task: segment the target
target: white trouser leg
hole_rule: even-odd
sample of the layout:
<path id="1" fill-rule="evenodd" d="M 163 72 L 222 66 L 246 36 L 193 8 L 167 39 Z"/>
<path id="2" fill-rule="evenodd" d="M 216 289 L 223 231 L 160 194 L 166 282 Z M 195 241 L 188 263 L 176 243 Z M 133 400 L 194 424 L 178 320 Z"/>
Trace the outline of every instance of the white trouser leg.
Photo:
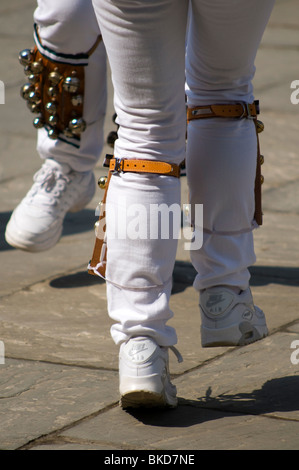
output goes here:
<path id="1" fill-rule="evenodd" d="M 250 276 L 247 268 L 255 262 L 252 231 L 254 227 L 254 189 L 257 149 L 257 142 L 254 124 L 251 120 L 242 120 L 215 118 L 190 121 L 188 129 L 187 170 L 190 192 L 191 204 L 203 204 L 204 220 L 203 218 L 204 240 L 203 246 L 200 250 L 191 252 L 192 261 L 198 273 L 194 285 L 198 290 L 222 284 L 247 289 Z M 252 80 L 255 70 L 254 61 L 259 44 L 274 4 L 274 0 L 266 0 L 262 3 L 257 0 L 251 1 L 192 0 L 188 39 L 186 73 L 188 103 L 190 107 L 208 104 L 228 103 L 241 101 L 253 102 Z"/>
<path id="2" fill-rule="evenodd" d="M 123 176 L 112 176 L 109 188 L 107 202 L 107 233 L 108 245 L 107 268 L 107 288 L 108 310 L 111 318 L 119 322 L 112 326 L 111 332 L 116 343 L 127 340 L 130 336 L 152 336 L 162 346 L 168 346 L 177 343 L 175 330 L 166 324 L 173 314 L 169 307 L 169 301 L 172 285 L 172 274 L 175 260 L 177 244 L 177 224 L 172 231 L 172 224 L 169 228 L 169 233 L 163 239 L 155 230 L 158 225 L 157 220 L 159 215 L 156 208 L 161 209 L 164 223 L 168 217 L 167 208 L 178 209 L 180 217 L 180 182 L 178 178 L 140 175 L 136 176 L 128 173 Z M 162 222 L 158 227 L 164 237 Z"/>
<path id="3" fill-rule="evenodd" d="M 93 0 L 111 66 L 115 95 L 115 107 L 120 124 L 119 137 L 115 145 L 115 157 L 144 158 L 179 163 L 185 156 L 185 110 L 183 84 L 184 80 L 185 30 L 188 2 L 183 0 Z M 229 281 L 229 273 L 243 285 L 248 282 L 247 266 L 254 260 L 252 237 L 253 207 L 253 185 L 255 173 L 256 144 L 253 123 L 248 121 L 211 123 L 192 123 L 189 130 L 188 170 L 192 204 L 204 203 L 206 240 L 202 251 L 192 252 L 194 264 L 199 273 L 196 281 L 198 288 L 203 288 L 200 282 L 209 277 L 214 284 L 216 278 Z M 193 0 L 188 43 L 187 82 L 189 87 L 188 96 L 190 106 L 206 103 L 248 100 L 252 97 L 251 81 L 254 70 L 254 57 L 273 2 L 266 0 L 262 6 L 255 0 L 253 5 L 245 0 L 223 2 L 219 0 Z M 112 335 L 116 343 L 127 340 L 130 336 L 149 334 L 154 336 L 159 344 L 166 346 L 176 342 L 175 331 L 165 324 L 171 316 L 168 304 L 170 289 L 169 281 L 174 261 L 176 240 L 133 240 L 128 237 L 123 240 L 110 237 L 108 228 L 107 294 L 110 316 L 120 322 L 112 327 Z M 151 202 L 173 204 L 179 202 L 178 182 L 173 179 L 140 175 L 121 175 L 112 177 L 107 199 L 126 212 L 132 202 L 137 202 L 148 209 Z M 241 178 L 236 184 L 230 172 Z M 244 246 L 247 253 L 239 257 Z"/>
<path id="4" fill-rule="evenodd" d="M 185 32 L 188 3 L 181 0 L 147 1 L 125 0 L 93 0 L 111 66 L 115 95 L 115 108 L 120 126 L 118 139 L 115 144 L 115 156 L 120 157 L 166 161 L 178 164 L 185 158 L 185 114 L 184 81 Z M 128 236 L 124 239 L 113 239 L 109 234 L 109 221 L 107 225 L 108 245 L 107 272 L 107 288 L 109 315 L 119 322 L 112 327 L 112 336 L 116 343 L 127 340 L 130 336 L 147 335 L 153 336 L 160 345 L 167 346 L 176 343 L 176 332 L 165 323 L 173 316 L 168 304 L 171 288 L 171 279 L 175 258 L 177 242 L 175 238 L 167 240 L 151 239 L 148 231 L 146 239 L 133 240 Z M 142 174 L 122 174 L 112 177 L 108 193 L 107 203 L 116 204 L 121 211 L 129 211 L 132 203 L 139 203 L 149 213 L 151 204 L 165 204 L 169 206 L 180 203 L 180 181 L 173 177 L 149 176 Z"/>
<path id="5" fill-rule="evenodd" d="M 101 154 L 103 146 L 103 128 L 106 109 L 106 54 L 103 42 L 101 42 L 92 54 L 83 62 L 87 64 L 85 68 L 85 81 L 84 112 L 83 117 L 87 124 L 87 128 L 82 134 L 80 143 L 72 139 L 66 139 L 69 143 L 59 140 L 51 140 L 46 130 L 42 129 L 38 131 L 38 141 L 37 148 L 42 159 L 51 158 L 61 163 L 68 163 L 74 171 L 88 171 L 93 169 Z M 38 5 L 34 13 L 34 20 L 37 26 L 40 40 L 44 55 L 48 55 L 55 60 L 73 64 L 82 61 L 81 54 L 86 54 L 95 44 L 100 32 L 93 8 L 91 0 L 37 0 Z"/>

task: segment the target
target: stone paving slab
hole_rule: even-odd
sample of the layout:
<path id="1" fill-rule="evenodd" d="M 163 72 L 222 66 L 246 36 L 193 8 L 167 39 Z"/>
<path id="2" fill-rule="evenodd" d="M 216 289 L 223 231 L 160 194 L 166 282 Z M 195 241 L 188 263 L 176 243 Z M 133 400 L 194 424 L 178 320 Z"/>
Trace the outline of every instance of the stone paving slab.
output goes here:
<path id="1" fill-rule="evenodd" d="M 298 427 L 299 423 L 299 401 L 297 392 L 299 384 L 299 370 L 290 361 L 290 344 L 295 336 L 291 333 L 279 333 L 269 338 L 248 347 L 232 350 L 232 352 L 174 380 L 177 387 L 180 404 L 177 410 L 164 412 L 142 411 L 122 412 L 118 407 L 70 428 L 61 434 L 61 438 L 76 439 L 78 443 L 90 442 L 115 448 L 150 449 L 256 449 L 294 449 L 299 447 Z"/>
<path id="2" fill-rule="evenodd" d="M 83 369 L 79 367 L 69 367 L 59 364 L 51 364 L 43 362 L 7 359 L 5 365 L 0 368 L 0 396 L 1 416 L 0 439 L 0 450 L 13 450 L 45 434 L 71 424 L 76 421 L 98 412 L 113 403 L 118 401 L 118 378 L 117 373 L 109 371 L 99 371 L 87 368 Z"/>
<path id="3" fill-rule="evenodd" d="M 0 365 L 0 450 L 16 449 L 49 450 L 101 450 L 110 453 L 117 449 L 294 449 L 299 449 L 298 435 L 299 407 L 298 396 L 299 352 L 291 347 L 293 341 L 299 341 L 299 249 L 298 189 L 299 171 L 298 148 L 298 107 L 290 102 L 291 82 L 298 79 L 299 16 L 298 0 L 278 0 L 256 59 L 257 73 L 254 81 L 256 97 L 260 99 L 265 131 L 261 136 L 261 149 L 265 156 L 263 193 L 264 205 L 264 226 L 254 232 L 258 262 L 251 269 L 254 301 L 263 308 L 267 317 L 270 336 L 261 342 L 242 348 L 201 348 L 198 297 L 192 286 L 195 273 L 181 239 L 178 248 L 171 305 L 175 315 L 171 323 L 177 329 L 179 340 L 178 347 L 185 360 L 179 365 L 171 353 L 170 366 L 179 396 L 179 409 L 169 412 L 124 412 L 118 408 L 117 349 L 108 334 L 111 322 L 107 315 L 105 285 L 85 272 L 94 244 L 94 210 L 101 197 L 99 190 L 85 210 L 78 214 L 68 214 L 61 242 L 49 252 L 32 255 L 14 250 L 4 242 L 4 229 L 11 212 L 31 186 L 33 173 L 39 169 L 40 161 L 35 148 L 36 133 L 31 124 L 31 117 L 18 92 L 25 78 L 17 59 L 19 50 L 32 46 L 32 15 L 37 0 L 2 0 L 0 7 L 0 29 L 2 66 L 0 79 L 6 84 L 6 105 L 0 107 L 0 329 L 0 340 L 5 342 L 5 365 Z M 111 121 L 113 94 L 109 80 L 109 95 L 105 134 L 114 128 Z M 186 179 L 182 178 L 182 203 L 188 203 Z M 104 173 L 101 157 L 95 171 L 97 177 Z M 102 155 L 112 150 L 106 145 Z"/>
<path id="4" fill-rule="evenodd" d="M 120 410 L 116 408 L 82 425 L 72 429 L 63 435 L 63 439 L 68 438 L 72 441 L 75 437 L 78 444 L 84 445 L 84 441 L 96 443 L 99 439 L 99 444 L 108 450 L 111 446 L 115 449 L 172 450 L 259 450 L 278 450 L 293 449 L 298 447 L 298 424 L 292 421 L 284 422 L 271 420 L 262 416 L 255 416 L 197 408 L 187 405 L 181 405 L 176 411 L 156 413 L 149 412 L 121 414 Z M 107 428 L 110 430 L 104 434 L 100 431 Z"/>

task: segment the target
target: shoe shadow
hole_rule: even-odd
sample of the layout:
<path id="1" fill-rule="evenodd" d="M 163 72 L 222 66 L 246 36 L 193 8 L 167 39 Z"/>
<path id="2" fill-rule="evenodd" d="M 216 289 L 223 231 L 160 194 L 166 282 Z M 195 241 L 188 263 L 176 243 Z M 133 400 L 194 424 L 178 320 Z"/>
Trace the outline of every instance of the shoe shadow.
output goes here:
<path id="1" fill-rule="evenodd" d="M 86 287 L 94 285 L 97 285 L 105 283 L 104 279 L 103 279 L 98 276 L 90 275 L 87 271 L 79 271 L 79 272 L 63 276 L 54 279 L 49 283 L 50 287 L 58 289 L 66 289 L 73 288 Z"/>
<path id="2" fill-rule="evenodd" d="M 3 251 L 13 250 L 14 248 L 12 247 L 6 242 L 5 237 L 5 232 L 6 226 L 11 216 L 11 212 L 0 212 L 0 252 Z"/>
<path id="3" fill-rule="evenodd" d="M 295 267 L 265 266 L 253 266 L 249 268 L 251 276 L 250 286 L 261 286 L 271 284 L 276 284 L 294 286 L 299 286 L 299 268 Z M 196 272 L 193 266 L 190 262 L 180 261 L 176 261 L 173 273 L 173 284 L 172 293 L 173 295 L 181 292 L 192 285 L 196 275 Z"/>
<path id="4" fill-rule="evenodd" d="M 260 286 L 272 283 L 283 285 L 288 285 L 299 286 L 299 268 L 283 267 L 275 267 L 259 266 L 250 268 L 251 276 L 251 286 Z M 178 294 L 193 285 L 193 281 L 197 273 L 191 263 L 182 261 L 176 261 L 173 273 L 173 282 L 172 295 Z M 50 282 L 50 286 L 54 288 L 66 288 L 83 287 L 106 282 L 99 277 L 90 275 L 85 271 L 81 271 L 69 275 L 60 277 L 55 279 Z"/>
<path id="5" fill-rule="evenodd" d="M 299 376 L 289 376 L 270 380 L 264 383 L 261 389 L 254 390 L 247 393 L 225 394 L 213 397 L 212 390 L 212 386 L 208 387 L 205 396 L 200 397 L 196 400 L 187 400 L 181 397 L 179 399 L 179 405 L 176 409 L 170 410 L 146 409 L 135 409 L 127 410 L 128 413 L 137 420 L 149 426 L 182 428 L 189 427 L 213 420 L 221 419 L 225 417 L 248 415 L 260 415 L 278 412 L 284 413 L 299 411 Z"/>

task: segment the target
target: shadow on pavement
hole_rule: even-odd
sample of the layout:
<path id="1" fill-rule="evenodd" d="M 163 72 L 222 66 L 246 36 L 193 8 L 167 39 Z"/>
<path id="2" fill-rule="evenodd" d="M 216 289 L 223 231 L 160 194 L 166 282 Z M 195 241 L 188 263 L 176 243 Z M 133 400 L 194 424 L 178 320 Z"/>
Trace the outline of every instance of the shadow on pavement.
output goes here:
<path id="1" fill-rule="evenodd" d="M 275 284 L 299 286 L 299 268 L 295 267 L 261 266 L 254 266 L 249 268 L 251 275 L 251 286 L 260 286 L 274 283 Z M 196 272 L 191 263 L 183 261 L 176 261 L 173 276 L 173 289 L 172 293 L 175 294 L 181 292 L 193 284 Z"/>
<path id="2" fill-rule="evenodd" d="M 179 398 L 179 407 L 173 410 L 126 410 L 129 414 L 139 421 L 147 425 L 163 427 L 190 427 L 208 421 L 218 419 L 229 416 L 248 415 L 259 415 L 278 412 L 291 412 L 299 410 L 299 397 L 298 393 L 299 385 L 299 376 L 289 376 L 269 380 L 259 389 L 247 392 L 235 394 L 225 394 L 213 397 L 212 391 L 212 387 L 208 388 L 205 396 L 200 397 L 196 400 L 186 400 L 183 398 Z"/>
<path id="3" fill-rule="evenodd" d="M 95 215 L 95 211 L 91 209 L 85 209 L 77 213 L 68 213 L 65 218 L 62 236 L 67 236 L 87 232 L 93 230 L 97 218 Z M 0 251 L 14 250 L 6 241 L 4 235 L 6 226 L 11 216 L 12 212 L 0 212 Z"/>
<path id="4" fill-rule="evenodd" d="M 299 268 L 287 267 L 279 267 L 257 266 L 250 268 L 251 276 L 252 274 L 251 283 L 252 286 L 258 286 L 270 284 L 277 284 L 284 285 L 299 286 Z M 87 286 L 105 282 L 102 279 L 96 276 L 89 275 L 86 271 L 79 271 L 79 272 L 56 278 L 50 282 L 50 286 L 54 288 L 75 288 Z M 173 276 L 173 284 L 172 295 L 182 292 L 187 288 L 192 286 L 196 274 L 195 270 L 190 262 L 180 261 L 176 261 Z"/>

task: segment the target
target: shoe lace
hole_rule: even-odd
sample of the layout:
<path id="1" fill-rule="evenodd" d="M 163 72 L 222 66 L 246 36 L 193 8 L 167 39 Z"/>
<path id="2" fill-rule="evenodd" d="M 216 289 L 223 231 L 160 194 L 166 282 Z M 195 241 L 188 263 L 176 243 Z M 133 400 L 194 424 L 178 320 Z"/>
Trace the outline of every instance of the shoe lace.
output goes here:
<path id="1" fill-rule="evenodd" d="M 64 192 L 71 179 L 57 167 L 51 166 L 46 162 L 39 171 L 33 176 L 34 184 L 28 194 L 29 199 L 30 199 L 32 203 L 34 198 L 43 197 L 43 204 L 47 204 L 51 205 L 55 204 Z"/>
<path id="2" fill-rule="evenodd" d="M 172 346 L 169 347 L 172 352 L 174 353 L 177 358 L 178 362 L 181 363 L 183 362 L 183 358 L 182 356 L 176 347 Z"/>

